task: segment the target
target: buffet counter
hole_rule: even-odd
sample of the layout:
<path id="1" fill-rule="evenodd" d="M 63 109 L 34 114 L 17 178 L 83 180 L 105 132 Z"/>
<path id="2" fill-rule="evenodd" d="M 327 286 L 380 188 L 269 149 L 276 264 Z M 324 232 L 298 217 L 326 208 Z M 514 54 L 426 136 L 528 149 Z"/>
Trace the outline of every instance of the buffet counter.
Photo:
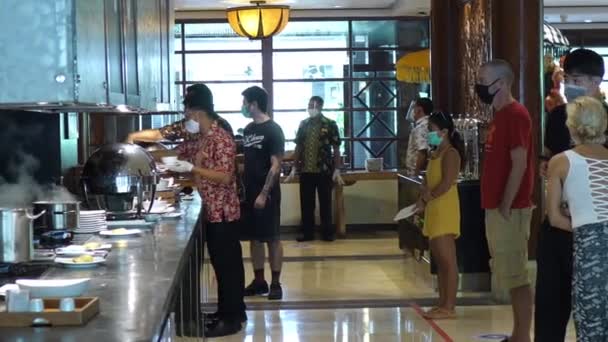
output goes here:
<path id="1" fill-rule="evenodd" d="M 122 341 L 170 341 L 172 335 L 187 336 L 202 336 L 201 297 L 200 273 L 203 259 L 203 240 L 204 226 L 198 220 L 201 203 L 196 195 L 194 201 L 182 203 L 183 215 L 181 219 L 161 220 L 153 229 L 147 230 L 139 237 L 105 240 L 114 244 L 105 264 L 91 269 L 71 269 L 52 267 L 40 278 L 46 279 L 91 278 L 91 285 L 85 297 L 100 297 L 100 313 L 84 326 L 32 328 L 3 328 L 0 339 L 4 341 Z M 91 241 L 103 240 L 96 235 Z"/>
<path id="2" fill-rule="evenodd" d="M 460 203 L 461 219 L 460 225 L 461 235 L 456 241 L 456 246 L 460 279 L 459 289 L 473 291 L 489 291 L 490 287 L 489 251 L 485 234 L 485 219 L 484 212 L 481 208 L 480 193 L 480 182 L 475 180 L 459 180 L 458 189 Z M 428 249 L 428 239 L 422 235 L 423 215 L 415 215 L 412 219 L 400 221 L 399 226 L 399 240 L 400 248 L 408 250 L 421 258 Z M 399 207 L 403 208 L 416 202 L 422 182 L 420 178 L 415 178 L 400 172 L 399 177 Z M 435 266 L 431 255 L 431 272 L 435 274 Z"/>

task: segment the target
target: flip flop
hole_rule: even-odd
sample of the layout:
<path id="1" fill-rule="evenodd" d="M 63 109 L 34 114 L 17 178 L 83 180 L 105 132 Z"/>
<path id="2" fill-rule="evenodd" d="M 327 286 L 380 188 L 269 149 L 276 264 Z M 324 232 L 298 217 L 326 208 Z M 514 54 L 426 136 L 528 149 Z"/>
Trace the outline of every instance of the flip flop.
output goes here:
<path id="1" fill-rule="evenodd" d="M 438 308 L 438 309 L 432 312 L 428 312 L 428 313 L 424 315 L 425 318 L 433 320 L 456 319 L 455 318 L 457 317 L 455 311 L 442 308 Z"/>

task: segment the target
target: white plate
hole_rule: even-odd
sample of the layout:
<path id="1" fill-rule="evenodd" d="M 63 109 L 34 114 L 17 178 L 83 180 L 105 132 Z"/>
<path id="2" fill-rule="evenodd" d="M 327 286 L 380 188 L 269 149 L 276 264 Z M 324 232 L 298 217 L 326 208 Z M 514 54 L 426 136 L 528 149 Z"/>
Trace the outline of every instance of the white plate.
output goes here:
<path id="1" fill-rule="evenodd" d="M 165 214 L 174 212 L 176 210 L 175 207 L 169 206 L 165 206 L 167 207 L 163 207 L 157 208 L 159 207 L 152 208 L 152 210 L 148 213 L 153 214 Z"/>
<path id="2" fill-rule="evenodd" d="M 94 228 L 84 228 L 75 230 L 74 232 L 78 233 L 93 232 L 97 232 L 105 230 L 107 230 L 107 228 L 105 225 L 104 227 Z"/>
<path id="3" fill-rule="evenodd" d="M 67 279 L 63 280 L 59 279 L 51 279 L 47 280 L 37 279 L 21 279 L 16 281 L 16 283 L 20 289 L 25 289 L 30 291 L 31 297 L 41 298 L 46 297 L 78 297 L 84 294 L 88 290 L 90 279 L 88 278 L 83 278 L 81 279 Z"/>
<path id="4" fill-rule="evenodd" d="M 178 218 L 182 216 L 182 213 L 180 212 L 173 212 L 171 213 L 167 213 L 162 215 L 161 217 L 164 218 Z"/>
<path id="5" fill-rule="evenodd" d="M 106 259 L 101 257 L 93 257 L 93 262 L 87 263 L 76 263 L 72 260 L 75 258 L 69 258 L 57 257 L 59 258 L 55 258 L 55 263 L 60 264 L 66 267 L 71 268 L 89 268 L 98 266 L 100 264 L 105 263 Z"/>
<path id="6" fill-rule="evenodd" d="M 94 252 L 96 250 L 100 250 L 102 251 L 111 249 L 112 245 L 110 244 L 104 244 L 94 249 L 88 249 L 83 245 L 71 245 L 63 248 L 59 248 L 55 249 L 55 253 L 59 255 L 73 256 L 77 256 Z"/>
<path id="7" fill-rule="evenodd" d="M 408 218 L 416 213 L 416 204 L 414 204 L 404 208 L 398 212 L 394 219 L 395 222 Z"/>
<path id="8" fill-rule="evenodd" d="M 115 229 L 120 228 L 135 227 L 139 227 L 153 225 L 156 223 L 154 222 L 147 222 L 144 220 L 122 220 L 118 221 L 109 221 L 108 223 L 108 227 L 112 227 Z"/>
<path id="9" fill-rule="evenodd" d="M 99 234 L 103 236 L 112 237 L 118 237 L 127 236 L 138 235 L 142 233 L 142 230 L 138 229 L 129 229 L 131 230 L 127 230 L 124 232 L 116 232 L 113 230 L 109 230 L 100 232 Z"/>

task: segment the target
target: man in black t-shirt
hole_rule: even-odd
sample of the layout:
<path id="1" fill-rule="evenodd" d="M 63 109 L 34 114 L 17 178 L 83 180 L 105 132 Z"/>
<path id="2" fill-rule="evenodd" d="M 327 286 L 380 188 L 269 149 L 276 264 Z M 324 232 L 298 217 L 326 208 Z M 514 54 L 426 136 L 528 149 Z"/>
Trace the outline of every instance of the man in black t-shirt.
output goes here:
<path id="1" fill-rule="evenodd" d="M 245 189 L 245 217 L 243 221 L 245 235 L 250 242 L 250 248 L 255 278 L 250 285 L 245 288 L 245 296 L 262 295 L 268 293 L 268 299 L 273 300 L 282 299 L 282 290 L 280 282 L 280 275 L 282 267 L 283 251 L 279 232 L 281 195 L 279 182 L 281 169 L 281 162 L 284 154 L 285 140 L 283 132 L 279 125 L 274 122 L 267 113 L 268 95 L 264 89 L 255 86 L 247 89 L 242 93 L 243 99 L 242 114 L 248 118 L 252 118 L 253 122 L 246 126 L 243 133 L 244 159 L 244 173 L 243 178 Z M 269 258 L 272 274 L 270 289 L 264 277 L 265 252 L 264 244 L 268 244 Z"/>
<path id="2" fill-rule="evenodd" d="M 573 244 L 572 233 L 551 226 L 546 218 L 539 234 L 537 252 L 537 273 L 535 307 L 535 342 L 564 341 L 571 310 L 572 274 L 572 264 Z M 603 58 L 591 50 L 579 49 L 568 54 L 564 62 L 565 80 L 565 94 L 569 103 L 581 96 L 590 96 L 602 99 L 600 87 L 605 71 Z M 546 163 L 550 158 L 571 148 L 573 144 L 566 124 L 567 114 L 565 104 L 555 108 L 546 119 L 545 151 L 540 170 L 542 176 L 546 176 Z"/>

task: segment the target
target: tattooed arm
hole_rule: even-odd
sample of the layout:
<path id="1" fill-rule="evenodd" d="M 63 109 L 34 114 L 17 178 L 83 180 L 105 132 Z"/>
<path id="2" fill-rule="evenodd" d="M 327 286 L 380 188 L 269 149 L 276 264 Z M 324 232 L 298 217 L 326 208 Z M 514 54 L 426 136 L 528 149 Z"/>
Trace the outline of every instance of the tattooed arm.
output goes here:
<path id="1" fill-rule="evenodd" d="M 259 209 L 263 209 L 266 205 L 267 200 L 269 194 L 273 187 L 279 183 L 279 179 L 281 170 L 282 155 L 272 155 L 271 158 L 271 166 L 269 171 L 267 175 L 265 183 L 261 192 L 258 196 L 255 203 L 255 208 Z"/>

